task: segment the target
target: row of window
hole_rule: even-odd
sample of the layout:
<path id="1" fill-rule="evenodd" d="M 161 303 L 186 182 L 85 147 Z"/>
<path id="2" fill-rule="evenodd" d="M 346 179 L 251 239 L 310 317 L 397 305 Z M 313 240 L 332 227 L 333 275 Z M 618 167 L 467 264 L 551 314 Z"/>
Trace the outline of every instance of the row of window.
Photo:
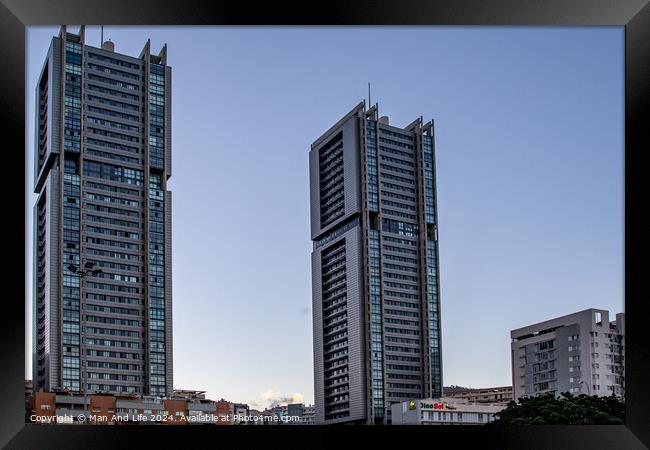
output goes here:
<path id="1" fill-rule="evenodd" d="M 95 135 L 99 135 L 129 142 L 133 142 L 138 143 L 140 142 L 140 138 L 135 136 L 125 135 L 127 134 L 113 132 L 88 126 L 86 129 L 91 133 Z"/>
<path id="2" fill-rule="evenodd" d="M 86 338 L 85 341 L 87 345 L 92 345 L 112 347 L 119 347 L 137 349 L 141 349 L 141 344 L 138 342 L 124 341 L 108 339 L 104 339 Z"/>
<path id="3" fill-rule="evenodd" d="M 140 106 L 122 102 L 97 96 L 90 94 L 86 96 L 88 100 L 111 106 L 117 107 L 123 109 L 127 109 L 133 111 L 140 111 Z M 102 92 L 99 88 L 92 90 Z"/>
<path id="4" fill-rule="evenodd" d="M 108 159 L 116 161 L 125 162 L 131 164 L 141 164 L 143 163 L 142 159 L 130 157 L 107 152 L 100 151 L 87 148 L 86 147 L 85 154 L 89 156 L 96 156 L 96 157 Z"/>
<path id="5" fill-rule="evenodd" d="M 108 73 L 112 75 L 115 75 L 132 80 L 141 81 L 141 76 L 133 73 L 111 68 L 106 66 L 101 65 L 89 62 L 85 65 L 89 68 L 101 72 Z"/>
<path id="6" fill-rule="evenodd" d="M 140 131 L 140 127 L 110 120 L 92 116 L 86 116 L 85 119 L 86 123 L 90 123 L 105 126 L 119 129 L 137 133 Z"/>
<path id="7" fill-rule="evenodd" d="M 109 148 L 115 150 L 127 152 L 136 154 L 140 154 L 141 150 L 137 147 L 126 145 L 127 144 L 115 143 L 90 137 L 85 139 L 86 145 L 99 146 L 97 147 Z"/>
<path id="8" fill-rule="evenodd" d="M 103 108 L 90 105 L 86 105 L 86 109 L 87 111 L 109 116 L 118 118 L 139 123 L 141 120 L 138 116 L 134 115 Z"/>
<path id="9" fill-rule="evenodd" d="M 121 81 L 111 78 L 98 75 L 91 73 L 86 74 L 88 80 L 93 80 L 104 83 L 112 85 L 129 90 L 137 91 L 141 90 L 139 86 L 134 84 Z"/>
<path id="10" fill-rule="evenodd" d="M 97 92 L 109 95 L 113 97 L 123 98 L 129 100 L 136 102 L 140 102 L 140 96 L 131 94 L 101 86 L 90 83 L 87 83 L 86 87 L 87 91 Z M 134 110 L 139 110 L 141 106 L 136 106 Z"/>
<path id="11" fill-rule="evenodd" d="M 84 160 L 84 176 L 92 177 L 130 184 L 133 184 L 139 186 L 143 184 L 144 175 L 141 170 L 127 168 L 106 163 L 93 161 Z"/>
<path id="12" fill-rule="evenodd" d="M 87 55 L 89 59 L 94 59 L 99 61 L 108 62 L 108 63 L 132 69 L 140 70 L 141 66 L 138 64 L 119 59 L 96 53 L 89 51 L 88 50 Z"/>
<path id="13" fill-rule="evenodd" d="M 114 197 L 114 196 L 98 194 L 86 192 L 85 194 L 85 198 L 92 200 L 100 201 L 118 204 L 137 208 L 141 205 L 139 201 L 127 199 L 120 197 Z"/>
<path id="14" fill-rule="evenodd" d="M 87 220 L 92 222 L 103 223 L 120 226 L 132 228 L 141 228 L 141 224 L 137 222 L 127 221 L 126 220 L 110 218 L 101 216 L 97 216 L 89 214 L 85 214 L 84 217 Z"/>

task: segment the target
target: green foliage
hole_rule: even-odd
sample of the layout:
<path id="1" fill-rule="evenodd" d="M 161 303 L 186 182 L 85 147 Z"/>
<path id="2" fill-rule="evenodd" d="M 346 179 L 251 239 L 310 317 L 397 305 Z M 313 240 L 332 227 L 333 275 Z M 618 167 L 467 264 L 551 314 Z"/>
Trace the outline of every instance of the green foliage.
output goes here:
<path id="1" fill-rule="evenodd" d="M 584 394 L 576 396 L 569 393 L 562 393 L 558 399 L 552 394 L 530 397 L 521 397 L 518 403 L 511 401 L 505 409 L 498 413 L 496 419 L 492 424 L 527 425 L 552 424 L 558 425 L 589 424 L 587 425 L 620 424 L 625 424 L 625 404 L 620 398 L 613 395 L 608 397 L 589 396 Z"/>

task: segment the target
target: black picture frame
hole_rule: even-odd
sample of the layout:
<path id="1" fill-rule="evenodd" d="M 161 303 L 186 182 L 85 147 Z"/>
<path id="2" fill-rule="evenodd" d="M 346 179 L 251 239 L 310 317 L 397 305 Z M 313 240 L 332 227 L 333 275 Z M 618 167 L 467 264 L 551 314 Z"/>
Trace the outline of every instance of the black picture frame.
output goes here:
<path id="1" fill-rule="evenodd" d="M 102 2 L 89 0 L 0 0 L 0 110 L 2 114 L 4 185 L 15 187 L 5 192 L 4 246 L 13 242 L 15 248 L 4 252 L 7 268 L 18 273 L 13 277 L 5 270 L 0 355 L 0 389 L 3 401 L 0 410 L 0 444 L 9 448 L 68 448 L 133 447 L 133 440 L 145 437 L 151 446 L 155 441 L 169 443 L 172 437 L 185 441 L 198 436 L 216 444 L 224 438 L 246 439 L 253 437 L 280 444 L 291 435 L 291 442 L 306 446 L 329 441 L 332 446 L 354 440 L 368 446 L 373 441 L 395 445 L 437 447 L 443 442 L 457 444 L 472 440 L 487 448 L 570 449 L 622 448 L 630 449 L 650 447 L 649 349 L 643 336 L 648 316 L 646 299 L 643 293 L 643 255 L 647 254 L 642 199 L 648 170 L 642 165 L 643 145 L 649 143 L 648 101 L 650 73 L 650 7 L 647 0 L 535 0 L 452 0 L 433 2 L 409 0 L 304 2 L 301 7 L 268 2 L 258 5 L 242 2 L 218 4 L 202 0 L 115 0 Z M 83 24 L 120 25 L 465 25 L 512 26 L 625 26 L 625 220 L 626 420 L 626 426 L 441 427 L 252 427 L 146 427 L 142 426 L 92 427 L 39 426 L 24 423 L 25 311 L 24 299 L 25 277 L 25 222 L 26 206 L 23 191 L 25 183 L 25 28 L 30 25 Z M 620 211 L 603 211 L 603 214 L 620 214 Z M 322 435 L 323 439 L 315 440 L 314 434 Z"/>

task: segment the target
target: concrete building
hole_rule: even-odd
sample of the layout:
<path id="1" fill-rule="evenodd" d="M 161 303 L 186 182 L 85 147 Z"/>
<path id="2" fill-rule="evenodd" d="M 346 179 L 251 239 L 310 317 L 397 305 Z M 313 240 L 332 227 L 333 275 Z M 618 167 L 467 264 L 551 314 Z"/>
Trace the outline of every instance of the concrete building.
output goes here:
<path id="1" fill-rule="evenodd" d="M 314 425 L 315 423 L 315 409 L 314 405 L 307 405 L 304 409 L 303 414 L 301 418 L 300 424 L 303 425 Z"/>
<path id="2" fill-rule="evenodd" d="M 288 404 L 287 407 L 287 414 L 290 416 L 295 416 L 300 417 L 304 414 L 305 406 L 304 404 L 300 403 L 294 403 L 292 404 Z"/>
<path id="3" fill-rule="evenodd" d="M 216 413 L 218 417 L 218 425 L 243 425 L 251 424 L 251 410 L 248 404 L 230 402 L 224 399 L 222 399 L 216 402 Z"/>
<path id="4" fill-rule="evenodd" d="M 302 420 L 305 409 L 305 404 L 300 403 L 287 404 L 287 416 L 294 418 L 298 418 L 298 420 L 290 423 L 296 425 L 303 423 Z"/>
<path id="5" fill-rule="evenodd" d="M 100 424 L 112 425 L 121 424 L 131 424 L 146 425 L 150 424 L 185 425 L 216 424 L 216 407 L 214 401 L 203 398 L 195 398 L 191 399 L 181 396 L 172 396 L 168 398 L 125 393 L 117 394 L 87 395 L 87 407 L 84 402 L 85 396 L 75 392 L 50 392 L 38 391 L 33 395 L 31 413 L 29 422 L 35 423 Z M 85 421 L 79 418 L 85 416 Z"/>
<path id="6" fill-rule="evenodd" d="M 279 422 L 279 423 L 283 423 L 288 420 L 289 414 L 289 410 L 288 405 L 277 405 L 277 406 L 270 408 L 270 411 L 276 416 Z"/>
<path id="7" fill-rule="evenodd" d="M 33 381 L 35 391 L 65 389 L 75 392 L 106 393 L 131 393 L 164 396 L 171 395 L 173 382 L 172 337 L 171 193 L 166 189 L 171 173 L 171 69 L 167 64 L 166 44 L 158 54 L 152 54 L 148 40 L 138 58 L 118 53 L 111 41 L 96 47 L 85 41 L 83 26 L 76 35 L 63 26 L 58 36 L 52 39 L 36 89 L 36 109 L 34 191 L 38 195 L 34 209 L 33 342 Z"/>
<path id="8" fill-rule="evenodd" d="M 232 403 L 229 402 L 223 399 L 215 402 L 215 414 L 218 416 L 216 421 L 217 425 L 229 425 L 233 424 L 232 407 Z"/>
<path id="9" fill-rule="evenodd" d="M 277 425 L 278 423 L 278 418 L 275 412 L 271 410 L 267 409 L 266 409 L 260 413 L 260 424 L 263 425 Z"/>
<path id="10" fill-rule="evenodd" d="M 469 403 L 486 403 L 498 405 L 506 405 L 513 400 L 513 390 L 512 386 L 507 386 L 488 388 L 467 388 L 456 386 L 443 387 L 445 399 L 446 398 L 457 400 L 465 400 Z"/>
<path id="11" fill-rule="evenodd" d="M 316 424 L 353 423 L 388 423 L 390 419 L 390 404 L 414 398 L 439 397 L 442 393 L 442 375 L 437 217 L 433 121 L 424 124 L 421 118 L 402 128 L 390 125 L 387 117 L 379 117 L 377 104 L 368 109 L 362 101 L 313 143 L 310 152 L 311 237 L 313 241 L 312 264 L 312 283 Z"/>
<path id="12" fill-rule="evenodd" d="M 511 359 L 514 394 L 515 400 L 525 395 L 532 396 L 553 392 L 557 397 L 563 392 L 603 396 L 614 394 L 624 398 L 625 353 L 624 348 L 625 322 L 623 313 L 616 314 L 616 319 L 610 322 L 608 310 L 588 309 L 583 311 L 538 323 L 511 331 Z"/>
<path id="13" fill-rule="evenodd" d="M 173 396 L 177 398 L 184 398 L 190 400 L 200 399 L 199 400 L 205 399 L 205 391 L 196 390 L 178 389 L 173 389 Z"/>
<path id="14" fill-rule="evenodd" d="M 498 405 L 479 403 L 470 403 L 462 399 L 440 398 L 442 399 L 429 399 L 406 401 L 392 405 L 392 425 L 483 425 L 493 421 L 497 413 L 506 407 L 503 405 Z"/>
<path id="15" fill-rule="evenodd" d="M 251 424 L 254 425 L 261 425 L 262 423 L 261 415 L 261 411 L 260 411 L 256 409 L 250 409 L 249 411 L 249 415 L 251 420 Z"/>
<path id="16" fill-rule="evenodd" d="M 233 424 L 248 424 L 250 417 L 250 407 L 246 404 L 236 403 L 232 403 L 231 410 L 232 408 L 232 420 Z"/>
<path id="17" fill-rule="evenodd" d="M 267 413 L 264 424 L 275 425 L 301 425 L 304 412 L 305 409 L 304 404 L 280 404 L 266 410 L 262 413 L 263 417 Z"/>

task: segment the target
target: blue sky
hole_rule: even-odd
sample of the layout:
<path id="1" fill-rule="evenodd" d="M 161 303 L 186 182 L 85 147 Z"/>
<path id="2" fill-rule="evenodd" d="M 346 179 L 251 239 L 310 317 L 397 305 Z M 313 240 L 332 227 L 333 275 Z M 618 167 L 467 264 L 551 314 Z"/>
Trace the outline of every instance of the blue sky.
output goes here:
<path id="1" fill-rule="evenodd" d="M 137 56 L 149 37 L 154 51 L 168 43 L 168 62 L 173 68 L 172 132 L 173 146 L 173 264 L 175 388 L 206 389 L 210 398 L 224 398 L 263 407 L 275 399 L 289 398 L 313 403 L 313 383 L 308 170 L 308 149 L 315 139 L 367 95 L 367 83 L 372 82 L 372 100 L 394 125 L 403 126 L 420 116 L 436 121 L 444 383 L 477 387 L 511 384 L 509 330 L 594 306 L 619 313 L 623 308 L 623 253 L 624 33 L 621 27 L 568 28 L 406 27 L 106 27 L 104 32 L 119 52 Z M 28 220 L 27 238 L 31 240 L 33 121 L 34 88 L 51 38 L 59 27 L 32 27 L 27 30 Z M 86 27 L 87 44 L 99 46 L 99 27 Z M 30 313 L 31 293 L 29 280 L 26 309 Z M 31 277 L 31 249 L 27 268 Z"/>

